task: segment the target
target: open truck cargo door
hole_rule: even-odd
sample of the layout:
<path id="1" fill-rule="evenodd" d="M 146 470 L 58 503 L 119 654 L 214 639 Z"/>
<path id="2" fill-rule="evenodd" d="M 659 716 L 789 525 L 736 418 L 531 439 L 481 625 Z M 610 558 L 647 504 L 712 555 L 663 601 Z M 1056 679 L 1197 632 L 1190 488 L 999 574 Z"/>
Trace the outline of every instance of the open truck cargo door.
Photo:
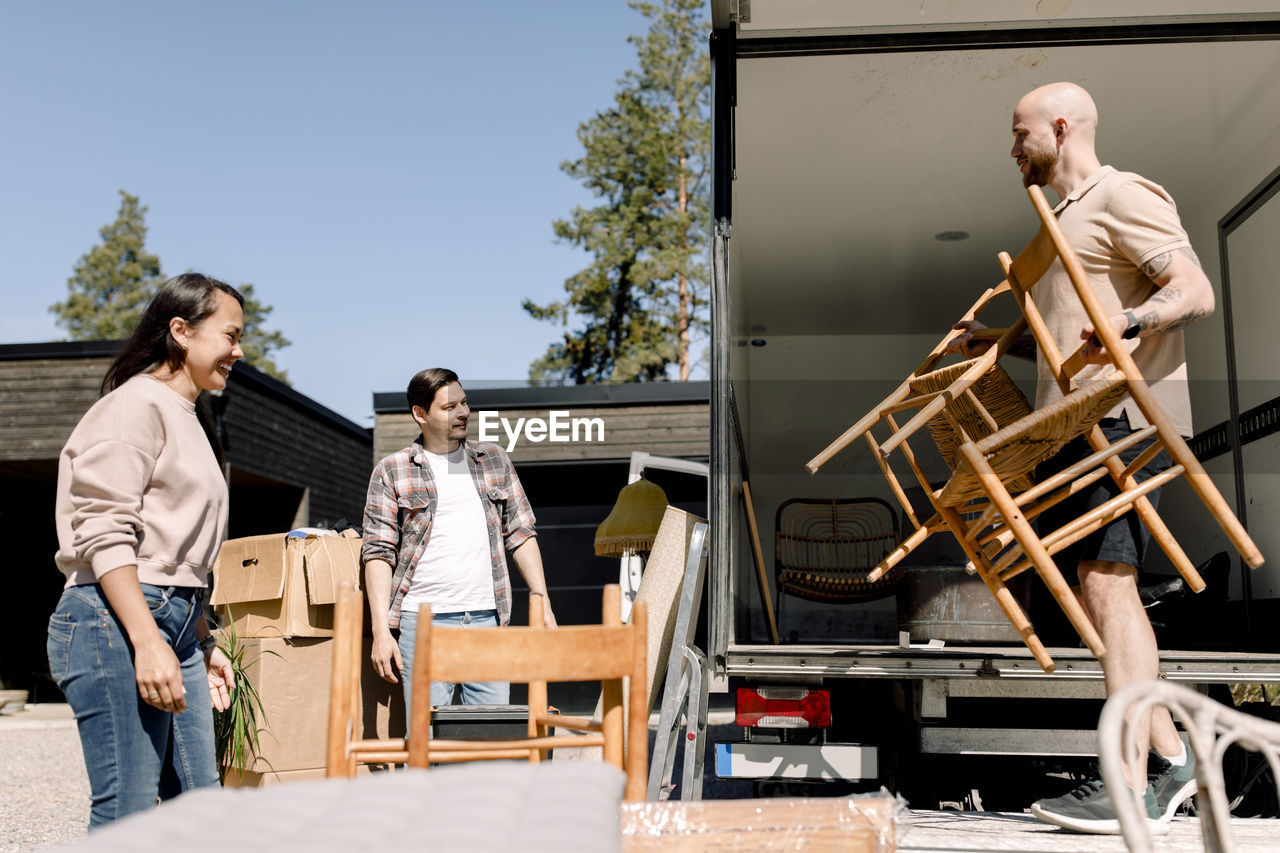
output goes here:
<path id="1" fill-rule="evenodd" d="M 712 0 L 712 465 L 708 651 L 718 690 L 735 681 L 816 686 L 845 678 L 899 684 L 891 693 L 927 736 L 916 744 L 956 753 L 983 747 L 945 728 L 949 714 L 968 701 L 1098 700 L 1102 671 L 1089 654 L 1063 648 L 1061 671 L 1048 678 L 1018 645 L 942 637 L 939 644 L 903 641 L 894 597 L 857 605 L 795 604 L 780 644 L 771 643 L 742 501 L 742 483 L 749 480 L 766 564 L 771 562 L 775 508 L 792 498 L 891 498 L 866 449 L 849 448 L 812 477 L 803 464 L 906 376 L 977 294 L 1001 280 L 997 252 L 1017 253 L 1035 233 L 1036 222 L 1009 154 L 1011 110 L 1024 93 L 1044 83 L 1070 79 L 1091 91 L 1102 116 L 1099 151 L 1104 163 L 1139 171 L 1168 188 L 1219 299 L 1217 313 L 1186 330 L 1197 453 L 1270 562 L 1251 574 L 1232 552 L 1230 569 L 1192 610 L 1194 626 L 1173 624 L 1161 638 L 1163 674 L 1199 684 L 1280 680 L 1277 638 L 1261 628 L 1280 616 L 1280 339 L 1271 328 L 1280 306 L 1273 270 L 1280 264 L 1280 200 L 1280 2 L 1010 2 L 934 3 Z M 1171 489 L 1160 505 L 1169 525 L 1192 530 L 1187 553 L 1197 564 L 1231 548 L 1190 497 Z M 916 565 L 948 567 L 964 560 L 937 535 Z M 1053 752 L 1053 736 L 1003 740 Z M 1078 752 L 1078 734 L 1059 730 L 1062 755 Z M 841 727 L 841 691 L 832 691 L 833 727 Z M 1030 388 L 1031 365 L 1014 379 Z M 1152 559 L 1145 568 L 1159 577 L 1166 569 Z M 1005 736 L 982 731 L 989 744 Z"/>

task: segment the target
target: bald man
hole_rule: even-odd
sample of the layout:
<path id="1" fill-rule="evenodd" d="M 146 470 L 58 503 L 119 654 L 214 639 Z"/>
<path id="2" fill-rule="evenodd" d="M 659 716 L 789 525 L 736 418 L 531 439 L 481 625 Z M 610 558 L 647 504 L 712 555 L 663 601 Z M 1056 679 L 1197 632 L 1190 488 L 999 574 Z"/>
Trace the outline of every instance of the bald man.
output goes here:
<path id="1" fill-rule="evenodd" d="M 1125 341 L 1158 402 L 1184 437 L 1192 434 L 1182 327 L 1212 313 L 1215 297 L 1178 217 L 1173 200 L 1162 187 L 1135 174 L 1102 165 L 1094 151 L 1098 112 L 1091 96 L 1073 83 L 1056 83 L 1032 90 L 1019 101 L 1013 115 L 1011 152 L 1025 183 L 1051 187 L 1061 199 L 1054 211 L 1118 334 Z M 1137 576 L 1149 537 L 1134 513 L 1130 513 L 1054 557 L 1065 577 L 1078 583 L 1077 592 L 1108 649 L 1103 668 L 1108 695 L 1131 683 L 1159 677 L 1157 641 L 1138 594 Z M 1159 707 L 1135 727 L 1140 750 L 1153 747 L 1146 768 L 1129 768 L 1129 783 L 1144 792 L 1151 829 L 1163 832 L 1179 806 L 1196 791 L 1193 762 L 1166 709 Z M 1060 262 L 1035 285 L 1034 296 L 1058 348 L 1066 356 L 1085 344 L 1090 363 L 1075 379 L 1084 383 L 1107 372 L 1093 327 Z M 1093 779 L 1064 796 L 1037 801 L 1030 809 L 1041 820 L 1076 831 L 1111 834 L 1120 832 L 1115 810 L 1100 779 Z M 1083 493 L 1040 516 L 1041 531 L 1052 530 L 1112 497 L 1117 489 L 1109 477 L 1090 492 Z M 1101 424 L 1108 440 L 1112 443 L 1149 424 L 1131 400 L 1118 405 Z M 1062 396 L 1044 358 L 1037 356 L 1037 409 Z M 1080 438 L 1037 472 L 1043 477 L 1087 456 L 1092 449 Z M 972 356 L 988 346 L 965 333 L 953 343 L 953 349 Z M 1170 458 L 1163 452 L 1136 476 L 1140 482 L 1169 467 Z M 1126 465 L 1136 457 L 1145 444 L 1121 455 Z M 961 323 L 956 328 L 975 329 L 981 324 Z M 1148 496 L 1157 504 L 1158 489 Z"/>

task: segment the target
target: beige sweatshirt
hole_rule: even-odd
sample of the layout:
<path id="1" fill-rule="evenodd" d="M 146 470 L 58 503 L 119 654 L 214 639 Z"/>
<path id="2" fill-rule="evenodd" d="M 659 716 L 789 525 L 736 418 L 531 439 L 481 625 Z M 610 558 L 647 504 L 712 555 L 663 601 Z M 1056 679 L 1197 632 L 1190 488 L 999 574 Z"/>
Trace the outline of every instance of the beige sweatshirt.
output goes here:
<path id="1" fill-rule="evenodd" d="M 81 419 L 60 455 L 55 513 L 59 548 L 55 561 L 67 578 L 67 587 L 91 584 L 113 569 L 136 564 L 140 582 L 162 586 L 207 586 L 209 571 L 219 549 L 227 517 L 227 487 L 215 455 L 197 417 L 194 403 L 145 373 L 134 377 L 95 403 Z"/>

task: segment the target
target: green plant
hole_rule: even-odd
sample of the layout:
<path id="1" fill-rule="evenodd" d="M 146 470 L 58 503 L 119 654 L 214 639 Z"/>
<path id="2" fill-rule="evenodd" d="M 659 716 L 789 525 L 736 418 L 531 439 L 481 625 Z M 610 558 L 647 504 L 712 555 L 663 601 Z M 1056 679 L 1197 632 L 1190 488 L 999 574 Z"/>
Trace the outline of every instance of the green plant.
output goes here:
<path id="1" fill-rule="evenodd" d="M 228 612 L 228 626 L 219 633 L 218 646 L 230 661 L 234 677 L 234 686 L 230 692 L 230 706 L 224 711 L 215 711 L 214 720 L 215 743 L 218 760 L 220 782 L 225 782 L 228 771 L 245 769 L 253 763 L 259 749 L 260 723 L 266 724 L 266 715 L 256 689 L 247 675 L 248 668 L 260 658 L 246 661 L 247 647 L 237 637 L 233 623 Z M 276 652 L 269 650 L 263 653 L 279 656 Z"/>

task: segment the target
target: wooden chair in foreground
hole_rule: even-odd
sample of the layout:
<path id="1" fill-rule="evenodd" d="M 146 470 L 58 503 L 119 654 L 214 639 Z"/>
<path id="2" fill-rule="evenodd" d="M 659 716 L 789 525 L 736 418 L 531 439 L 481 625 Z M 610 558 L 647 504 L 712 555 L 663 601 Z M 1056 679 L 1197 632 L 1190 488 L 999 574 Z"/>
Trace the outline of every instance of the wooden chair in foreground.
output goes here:
<path id="1" fill-rule="evenodd" d="M 406 763 L 412 767 L 477 760 L 520 759 L 538 763 L 554 747 L 602 746 L 604 760 L 627 773 L 625 801 L 644 801 L 647 777 L 648 721 L 646 694 L 647 620 L 643 602 L 635 606 L 631 624 L 621 623 L 621 591 L 615 584 L 604 589 L 603 624 L 544 628 L 540 596 L 530 596 L 531 626 L 473 629 L 432 627 L 429 606 L 421 608 L 415 645 L 412 712 L 406 740 L 361 740 L 354 737 L 360 676 L 362 604 L 360 592 L 347 583 L 339 591 L 335 614 L 334 667 L 331 691 L 327 757 L 327 776 L 353 777 L 357 763 Z M 507 681 L 529 684 L 527 737 L 445 741 L 431 738 L 429 684 L 433 681 Z M 547 706 L 547 683 L 601 680 L 603 697 L 603 721 L 549 714 Z M 624 721 L 624 677 L 629 679 L 629 717 Z M 586 732 L 582 734 L 554 734 L 552 729 Z"/>

